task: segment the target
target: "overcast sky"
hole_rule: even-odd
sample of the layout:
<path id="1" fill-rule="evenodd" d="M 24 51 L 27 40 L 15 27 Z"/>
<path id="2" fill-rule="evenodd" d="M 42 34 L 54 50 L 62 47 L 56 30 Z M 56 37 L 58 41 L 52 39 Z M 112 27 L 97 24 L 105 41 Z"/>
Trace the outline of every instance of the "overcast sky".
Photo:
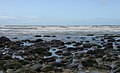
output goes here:
<path id="1" fill-rule="evenodd" d="M 119 25 L 120 23 L 120 0 L 0 0 L 0 24 L 49 24 L 47 25 L 54 24 L 69 24 L 73 25 L 78 24 L 83 25 L 83 24 L 87 25 L 96 24 L 112 24 Z"/>

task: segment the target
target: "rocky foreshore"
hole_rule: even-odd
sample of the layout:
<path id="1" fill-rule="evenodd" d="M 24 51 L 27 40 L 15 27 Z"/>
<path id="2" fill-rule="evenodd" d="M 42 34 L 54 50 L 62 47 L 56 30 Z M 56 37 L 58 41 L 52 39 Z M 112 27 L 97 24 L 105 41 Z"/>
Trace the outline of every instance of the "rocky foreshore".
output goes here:
<path id="1" fill-rule="evenodd" d="M 55 38 L 58 37 L 58 38 L 61 36 L 51 35 L 35 35 L 34 38 L 36 39 L 29 39 L 15 40 L 19 38 L 20 37 L 13 37 L 11 40 L 9 37 L 3 36 L 0 37 L 0 73 L 120 73 L 120 35 L 111 35 L 107 34 L 100 36 L 96 36 L 92 34 L 88 34 L 87 36 L 79 36 L 75 37 L 67 36 L 63 38 L 68 40 L 62 40 Z M 44 40 L 43 37 L 47 39 L 51 39 L 49 40 Z M 77 40 L 73 40 L 73 38 L 75 39 Z"/>

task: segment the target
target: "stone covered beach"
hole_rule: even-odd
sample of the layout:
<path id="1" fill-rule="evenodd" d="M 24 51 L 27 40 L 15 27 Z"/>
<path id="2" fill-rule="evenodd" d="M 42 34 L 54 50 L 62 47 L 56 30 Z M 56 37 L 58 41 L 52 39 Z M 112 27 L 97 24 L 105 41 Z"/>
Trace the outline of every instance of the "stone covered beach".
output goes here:
<path id="1" fill-rule="evenodd" d="M 21 26 L 22 27 L 16 26 L 1 26 L 0 29 L 0 73 L 120 73 L 120 26 L 69 26 L 42 26 L 31 26 L 27 27 Z"/>

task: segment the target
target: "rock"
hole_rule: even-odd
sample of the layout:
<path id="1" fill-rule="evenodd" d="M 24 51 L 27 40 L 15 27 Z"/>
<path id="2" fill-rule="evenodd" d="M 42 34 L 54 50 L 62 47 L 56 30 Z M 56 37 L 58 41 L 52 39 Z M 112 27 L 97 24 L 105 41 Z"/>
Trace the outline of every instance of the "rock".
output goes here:
<path id="1" fill-rule="evenodd" d="M 114 69 L 114 73 L 120 73 L 120 67 L 116 67 L 118 68 Z"/>
<path id="2" fill-rule="evenodd" d="M 115 42 L 115 39 L 111 38 L 113 39 L 108 39 L 107 42 Z"/>
<path id="3" fill-rule="evenodd" d="M 30 61 L 26 60 L 21 60 L 17 61 L 19 62 L 23 65 L 30 64 Z"/>
<path id="4" fill-rule="evenodd" d="M 60 67 L 64 66 L 63 67 L 67 65 L 61 62 L 54 62 L 53 61 L 52 66 Z"/>
<path id="5" fill-rule="evenodd" d="M 42 37 L 52 37 L 49 35 L 45 35 Z"/>
<path id="6" fill-rule="evenodd" d="M 113 49 L 113 43 L 112 42 L 108 42 L 110 43 L 105 43 L 107 44 L 103 45 L 105 48 L 106 49 Z"/>
<path id="7" fill-rule="evenodd" d="M 59 72 L 59 73 L 63 72 L 62 67 L 57 67 L 56 69 L 55 67 L 55 71 L 56 73 Z"/>
<path id="8" fill-rule="evenodd" d="M 33 42 L 37 43 L 38 42 L 42 42 L 44 40 L 40 39 L 37 39 Z"/>
<path id="9" fill-rule="evenodd" d="M 6 72 L 9 73 L 14 73 L 14 69 L 7 69 Z"/>
<path id="10" fill-rule="evenodd" d="M 36 35 L 33 37 L 41 37 L 41 35 Z"/>
<path id="11" fill-rule="evenodd" d="M 112 67 L 108 65 L 105 65 L 101 64 L 100 66 L 99 64 L 97 68 L 101 69 L 110 70 L 112 69 Z"/>
<path id="12" fill-rule="evenodd" d="M 94 34 L 87 34 L 87 36 L 94 36 Z"/>
<path id="13" fill-rule="evenodd" d="M 76 49 L 82 51 L 84 50 L 84 47 L 78 46 L 77 45 Z"/>
<path id="14" fill-rule="evenodd" d="M 95 59 L 91 58 L 85 58 L 85 59 L 81 61 L 82 65 L 86 67 L 89 66 L 90 66 L 94 67 L 98 65 L 97 61 Z"/>
<path id="15" fill-rule="evenodd" d="M 71 42 L 66 42 L 65 44 L 69 45 L 73 43 Z"/>
<path id="16" fill-rule="evenodd" d="M 52 37 L 56 37 L 54 34 Z"/>
<path id="17" fill-rule="evenodd" d="M 0 48 L 5 48 L 5 45 L 0 44 Z"/>
<path id="18" fill-rule="evenodd" d="M 89 43 L 84 43 L 83 46 L 85 48 L 91 48 L 93 46 Z"/>
<path id="19" fill-rule="evenodd" d="M 3 68 L 6 69 L 17 69 L 21 67 L 23 65 L 19 62 L 15 61 L 10 61 L 12 62 L 8 62 L 4 64 Z"/>
<path id="20" fill-rule="evenodd" d="M 10 42 L 12 41 L 8 38 L 3 36 L 1 37 L 0 38 L 0 42 L 2 43 L 6 42 Z"/>
<path id="21" fill-rule="evenodd" d="M 60 55 L 64 52 L 60 50 L 55 52 L 57 55 Z"/>
<path id="22" fill-rule="evenodd" d="M 23 67 L 18 69 L 13 73 L 38 73 L 32 69 L 31 69 L 28 67 Z"/>
<path id="23" fill-rule="evenodd" d="M 56 39 L 50 41 L 50 42 L 53 47 L 55 47 L 64 46 L 64 42 L 63 42 L 60 40 L 54 40 Z"/>
<path id="24" fill-rule="evenodd" d="M 12 59 L 12 56 L 8 54 L 7 54 L 3 56 L 3 59 L 6 60 Z"/>
<path id="25" fill-rule="evenodd" d="M 77 42 L 72 46 L 78 46 L 82 45 L 82 42 Z"/>
<path id="26" fill-rule="evenodd" d="M 35 53 L 40 54 L 41 54 L 46 50 L 43 48 L 39 48 L 41 47 L 34 49 Z"/>
<path id="27" fill-rule="evenodd" d="M 47 62 L 53 62 L 57 59 L 55 57 L 51 57 L 49 58 L 45 58 L 44 61 Z"/>
<path id="28" fill-rule="evenodd" d="M 1 60 L 0 61 L 0 70 L 4 69 L 3 68 L 3 66 L 6 62 L 7 61 Z"/>
<path id="29" fill-rule="evenodd" d="M 42 68 L 42 65 L 40 63 L 36 63 L 38 64 L 33 64 L 35 65 L 31 66 L 31 70 L 32 69 L 36 71 L 40 71 L 40 68 Z"/>
<path id="30" fill-rule="evenodd" d="M 120 60 L 119 60 L 115 62 L 116 67 L 117 66 L 120 66 Z"/>
<path id="31" fill-rule="evenodd" d="M 43 72 L 48 72 L 53 70 L 54 68 L 54 67 L 50 65 L 46 65 L 42 67 L 41 70 Z"/>
<path id="32" fill-rule="evenodd" d="M 65 56 L 69 56 L 73 53 L 69 52 L 65 52 L 61 55 Z"/>
<path id="33" fill-rule="evenodd" d="M 44 54 L 43 52 L 44 56 L 51 56 L 53 54 L 50 52 L 44 52 Z"/>

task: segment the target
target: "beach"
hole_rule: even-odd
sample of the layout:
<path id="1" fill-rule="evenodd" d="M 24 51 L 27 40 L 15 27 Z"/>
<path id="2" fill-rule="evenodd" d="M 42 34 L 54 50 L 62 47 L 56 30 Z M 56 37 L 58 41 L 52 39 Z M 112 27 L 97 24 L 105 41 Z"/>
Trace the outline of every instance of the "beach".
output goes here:
<path id="1" fill-rule="evenodd" d="M 65 26 L 59 25 L 1 25 L 0 28 L 0 73 L 119 73 L 120 71 L 120 43 L 120 26 L 118 25 L 73 25 L 75 26 L 69 25 L 63 25 Z"/>

